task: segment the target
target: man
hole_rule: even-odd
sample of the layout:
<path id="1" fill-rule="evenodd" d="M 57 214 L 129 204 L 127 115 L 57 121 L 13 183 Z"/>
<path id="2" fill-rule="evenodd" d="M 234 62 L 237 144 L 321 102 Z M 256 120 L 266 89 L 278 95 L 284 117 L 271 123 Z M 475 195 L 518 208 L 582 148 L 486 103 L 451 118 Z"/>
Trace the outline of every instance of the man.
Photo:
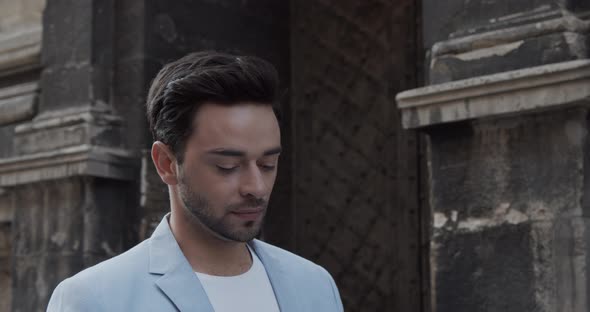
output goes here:
<path id="1" fill-rule="evenodd" d="M 125 253 L 83 271 L 59 284 L 50 300 L 48 311 L 277 311 L 319 311 L 323 312 L 344 311 L 338 291 L 332 278 L 323 268 L 293 254 L 255 239 L 260 231 L 276 176 L 278 159 L 281 150 L 279 125 L 273 109 L 278 96 L 278 77 L 274 67 L 262 59 L 212 52 L 190 54 L 165 66 L 153 81 L 147 100 L 148 121 L 154 138 L 151 155 L 158 174 L 169 189 L 171 212 L 165 216 L 151 237 Z"/>

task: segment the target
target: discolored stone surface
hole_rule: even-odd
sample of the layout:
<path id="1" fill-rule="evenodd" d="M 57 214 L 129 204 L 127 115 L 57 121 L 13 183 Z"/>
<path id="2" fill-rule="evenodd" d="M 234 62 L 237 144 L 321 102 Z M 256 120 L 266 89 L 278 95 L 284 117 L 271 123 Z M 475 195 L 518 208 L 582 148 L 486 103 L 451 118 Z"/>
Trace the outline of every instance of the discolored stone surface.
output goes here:
<path id="1" fill-rule="evenodd" d="M 590 258 L 587 249 L 589 239 L 587 189 L 588 112 L 586 108 L 574 108 L 557 111 L 452 124 L 430 128 L 431 203 L 433 211 L 433 231 L 431 252 L 432 284 L 433 301 L 439 311 L 584 311 L 588 305 L 585 291 L 588 278 L 586 264 Z"/>
<path id="2" fill-rule="evenodd" d="M 13 255 L 14 263 L 13 290 L 13 306 L 16 311 L 32 311 L 43 310 L 55 286 L 63 279 L 76 273 L 86 267 L 113 256 L 130 247 L 129 230 L 124 224 L 130 224 L 128 210 L 134 200 L 133 195 L 124 195 L 126 190 L 128 194 L 133 194 L 129 188 L 128 183 L 88 177 L 86 178 L 72 178 L 31 184 L 13 189 L 14 202 L 19 204 L 12 227 L 14 238 Z"/>
<path id="3" fill-rule="evenodd" d="M 427 49 L 437 42 L 443 41 L 448 39 L 487 31 L 503 27 L 513 22 L 520 25 L 528 20 L 537 21 L 550 17 L 556 17 L 556 11 L 563 9 L 576 14 L 590 9 L 590 4 L 584 0 L 561 0 L 557 1 L 549 0 L 505 1 L 496 0 L 480 1 L 448 0 L 450 1 L 425 0 L 423 4 L 424 38 L 424 45 Z"/>
<path id="4" fill-rule="evenodd" d="M 474 47 L 472 51 L 456 54 L 442 55 L 435 58 L 431 64 L 429 75 L 430 83 L 435 84 L 508 71 L 580 59 L 586 59 L 590 57 L 590 51 L 588 47 L 590 37 L 582 33 L 564 32 L 562 33 L 549 33 L 539 36 L 514 41 L 509 43 L 478 49 Z"/>
<path id="5" fill-rule="evenodd" d="M 434 278 L 440 287 L 435 287 L 435 304 L 438 311 L 468 311 L 472 310 L 483 311 L 544 311 L 536 303 L 533 291 L 535 282 L 533 247 L 533 240 L 531 236 L 531 224 L 524 224 L 512 225 L 508 224 L 472 232 L 456 232 L 440 235 L 433 240 L 434 248 L 433 253 L 436 258 L 436 272 Z"/>
<path id="6" fill-rule="evenodd" d="M 466 218 L 493 218 L 495 214 L 500 213 L 504 206 L 520 211 L 532 220 L 545 220 L 560 216 L 588 216 L 580 201 L 583 193 L 584 177 L 580 170 L 584 167 L 584 155 L 586 148 L 587 125 L 585 109 L 572 109 L 564 111 L 545 114 L 536 114 L 520 118 L 511 118 L 471 123 L 462 123 L 434 128 L 431 132 L 431 143 L 432 193 L 437 195 L 432 198 L 432 204 L 436 211 L 450 217 L 454 211 L 459 211 L 458 222 Z"/>
<path id="7" fill-rule="evenodd" d="M 0 311 L 10 311 L 12 304 L 12 276 L 11 271 L 13 259 L 12 258 L 12 246 L 11 223 L 6 221 L 0 221 L 0 300 Z"/>

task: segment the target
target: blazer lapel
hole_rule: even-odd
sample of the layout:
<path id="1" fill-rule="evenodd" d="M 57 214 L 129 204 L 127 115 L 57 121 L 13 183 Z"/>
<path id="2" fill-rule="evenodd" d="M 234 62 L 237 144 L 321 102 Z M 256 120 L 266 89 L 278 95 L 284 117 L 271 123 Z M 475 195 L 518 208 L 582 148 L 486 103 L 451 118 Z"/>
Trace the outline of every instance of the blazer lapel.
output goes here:
<path id="1" fill-rule="evenodd" d="M 253 240 L 250 245 L 263 264 L 268 276 L 281 312 L 296 312 L 303 311 L 303 309 L 299 307 L 299 300 L 296 286 L 289 280 L 288 271 L 288 267 L 277 257 L 267 251 L 263 243 L 257 240 Z"/>
<path id="2" fill-rule="evenodd" d="M 205 291 L 196 275 L 189 264 L 177 243 L 170 229 L 168 222 L 168 215 L 166 215 L 156 229 L 150 240 L 150 252 L 149 273 L 163 276 L 156 281 L 156 284 L 168 298 L 172 301 L 179 311 L 184 312 L 193 311 L 214 312 Z"/>

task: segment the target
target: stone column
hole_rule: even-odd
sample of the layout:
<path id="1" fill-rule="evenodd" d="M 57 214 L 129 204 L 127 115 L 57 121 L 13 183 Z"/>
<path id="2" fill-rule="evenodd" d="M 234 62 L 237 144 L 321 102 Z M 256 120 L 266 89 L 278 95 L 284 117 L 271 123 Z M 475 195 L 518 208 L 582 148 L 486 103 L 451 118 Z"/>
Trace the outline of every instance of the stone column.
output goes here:
<path id="1" fill-rule="evenodd" d="M 405 128 L 418 128 L 428 135 L 429 201 L 432 219 L 430 261 L 432 310 L 437 312 L 456 311 L 588 311 L 590 243 L 589 211 L 590 141 L 588 120 L 590 104 L 589 2 L 567 1 L 470 2 L 456 1 L 444 2 L 424 1 L 424 42 L 429 51 L 430 64 L 428 71 L 430 86 L 404 92 L 396 96 Z"/>
<path id="2" fill-rule="evenodd" d="M 45 0 L 24 0 L 22 1 L 0 1 L 0 160 L 14 156 L 14 150 L 12 144 L 15 126 L 21 123 L 29 121 L 37 114 L 42 22 L 41 19 Z M 10 311 L 12 306 L 13 254 L 12 230 L 14 226 L 14 208 L 11 189 L 0 187 L 0 312 Z"/>
<path id="3" fill-rule="evenodd" d="M 140 158 L 126 144 L 121 129 L 125 116 L 118 113 L 112 105 L 114 0 L 48 1 L 43 17 L 42 64 L 39 101 L 32 120 L 15 125 L 11 154 L 0 160 L 0 187 L 7 188 L 14 212 L 12 258 L 12 311 L 44 311 L 50 295 L 58 282 L 88 266 L 119 253 L 129 245 L 128 224 L 128 213 L 136 208 L 137 190 L 134 185 L 139 176 Z M 25 102 L 36 87 L 36 83 L 28 83 L 11 91 L 22 95 L 18 99 Z"/>

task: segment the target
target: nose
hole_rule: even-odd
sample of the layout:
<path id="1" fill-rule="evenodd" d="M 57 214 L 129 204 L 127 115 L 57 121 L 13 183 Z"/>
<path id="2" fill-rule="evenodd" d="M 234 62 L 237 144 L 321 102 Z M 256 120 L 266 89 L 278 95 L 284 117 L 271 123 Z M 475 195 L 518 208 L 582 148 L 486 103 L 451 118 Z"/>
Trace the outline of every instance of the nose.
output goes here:
<path id="1" fill-rule="evenodd" d="M 254 166 L 250 166 L 249 170 L 243 175 L 240 187 L 240 192 L 242 196 L 247 197 L 251 196 L 255 198 L 264 198 L 266 194 L 267 187 L 264 179 L 263 174 L 260 169 L 257 165 L 252 165 Z"/>

